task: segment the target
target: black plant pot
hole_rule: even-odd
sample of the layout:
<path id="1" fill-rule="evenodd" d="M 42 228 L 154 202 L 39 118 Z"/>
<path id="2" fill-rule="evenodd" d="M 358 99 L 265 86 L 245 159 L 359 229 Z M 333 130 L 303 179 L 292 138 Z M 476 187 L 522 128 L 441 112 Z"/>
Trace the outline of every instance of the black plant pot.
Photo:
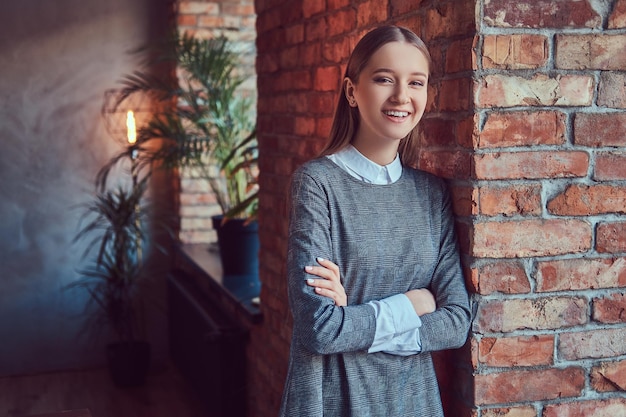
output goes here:
<path id="1" fill-rule="evenodd" d="M 222 285 L 240 300 L 252 300 L 260 294 L 259 266 L 259 246 L 258 225 L 256 221 L 247 224 L 241 219 L 230 219 L 222 225 L 222 216 L 213 216 L 213 227 L 217 230 L 219 248 L 223 271 Z"/>
<path id="2" fill-rule="evenodd" d="M 149 370 L 151 358 L 151 350 L 149 342 L 139 341 L 133 342 L 120 342 L 107 345 L 107 358 L 110 374 L 115 385 L 119 387 L 127 387 L 140 386 L 144 384 Z"/>
<path id="3" fill-rule="evenodd" d="M 258 276 L 259 261 L 258 257 L 259 247 L 258 224 L 255 220 L 246 225 L 244 219 L 230 219 L 222 224 L 223 216 L 212 216 L 213 226 L 217 233 L 224 276 L 241 275 L 245 275 Z"/>

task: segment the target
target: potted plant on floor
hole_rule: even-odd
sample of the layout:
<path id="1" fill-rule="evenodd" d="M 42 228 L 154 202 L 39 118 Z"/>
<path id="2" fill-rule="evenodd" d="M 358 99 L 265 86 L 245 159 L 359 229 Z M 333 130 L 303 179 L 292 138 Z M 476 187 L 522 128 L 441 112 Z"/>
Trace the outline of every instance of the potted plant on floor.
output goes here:
<path id="1" fill-rule="evenodd" d="M 107 186 L 107 178 L 111 165 L 109 164 L 99 172 L 94 199 L 85 205 L 82 225 L 74 240 L 78 242 L 88 241 L 83 256 L 95 256 L 88 266 L 79 271 L 81 276 L 78 280 L 70 284 L 69 288 L 82 288 L 88 292 L 89 298 L 86 310 L 88 314 L 86 323 L 89 334 L 95 335 L 105 328 L 111 329 L 115 337 L 115 341 L 107 345 L 107 361 L 114 384 L 122 387 L 143 385 L 149 369 L 151 354 L 149 343 L 145 340 L 144 327 L 145 276 L 143 258 L 146 240 L 146 228 L 148 208 L 144 200 L 149 176 L 137 180 L 137 166 L 132 163 L 133 184 L 122 184 L 111 190 Z M 119 163 L 125 155 L 134 162 L 134 148 L 129 146 L 125 154 L 115 157 L 114 162 Z"/>
<path id="2" fill-rule="evenodd" d="M 253 275 L 258 282 L 258 240 L 256 216 L 258 203 L 257 164 L 257 148 L 251 100 L 238 92 L 245 79 L 238 69 L 239 56 L 226 38 L 201 39 L 186 34 L 174 37 L 174 41 L 165 47 L 144 51 L 158 58 L 150 63 L 168 63 L 178 69 L 178 77 L 161 78 L 153 76 L 150 71 L 136 72 L 122 80 L 124 87 L 121 92 L 120 103 L 136 94 L 148 95 L 162 104 L 163 111 L 155 115 L 138 134 L 137 142 L 141 149 L 148 149 L 152 141 L 161 141 L 155 151 L 141 152 L 151 163 L 167 168 L 186 168 L 194 171 L 207 180 L 220 206 L 222 215 L 213 217 L 213 224 L 217 231 L 221 257 L 225 275 Z M 238 233 L 243 237 L 243 241 L 233 240 L 232 233 Z"/>

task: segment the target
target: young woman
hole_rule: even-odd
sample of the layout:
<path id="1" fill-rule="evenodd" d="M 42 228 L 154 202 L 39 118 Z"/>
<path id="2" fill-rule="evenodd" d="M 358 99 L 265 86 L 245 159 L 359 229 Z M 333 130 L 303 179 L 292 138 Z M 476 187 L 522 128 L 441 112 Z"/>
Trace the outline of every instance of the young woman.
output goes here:
<path id="1" fill-rule="evenodd" d="M 289 299 L 294 321 L 289 370 L 282 401 L 281 416 L 382 417 L 405 416 L 442 417 L 443 413 L 430 352 L 462 346 L 466 340 L 470 319 L 470 309 L 459 260 L 450 197 L 442 180 L 428 173 L 414 169 L 416 129 L 426 107 L 430 57 L 424 43 L 410 30 L 393 26 L 385 26 L 369 32 L 357 44 L 348 62 L 329 142 L 322 156 L 305 164 L 292 177 L 288 259 Z"/>

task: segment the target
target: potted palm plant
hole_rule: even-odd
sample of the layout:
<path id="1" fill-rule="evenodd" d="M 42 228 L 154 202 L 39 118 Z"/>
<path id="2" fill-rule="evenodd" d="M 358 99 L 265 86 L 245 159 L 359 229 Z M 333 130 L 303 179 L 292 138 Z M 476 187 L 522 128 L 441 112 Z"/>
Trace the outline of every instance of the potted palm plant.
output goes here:
<path id="1" fill-rule="evenodd" d="M 68 286 L 82 288 L 89 293 L 87 329 L 99 331 L 105 328 L 110 328 L 115 336 L 115 341 L 107 345 L 107 357 L 110 373 L 115 384 L 119 386 L 134 386 L 143 384 L 150 365 L 150 345 L 145 340 L 143 321 L 144 296 L 143 289 L 145 278 L 142 259 L 145 242 L 145 226 L 147 218 L 147 208 L 143 199 L 147 186 L 148 176 L 139 181 L 133 181 L 132 185 L 120 185 L 112 190 L 108 189 L 102 175 L 109 172 L 105 170 L 100 172 L 99 180 L 93 200 L 84 205 L 85 210 L 82 225 L 74 240 L 82 243 L 86 238 L 88 241 L 83 256 L 95 255 L 91 263 L 80 271 L 81 277 Z"/>
<path id="2" fill-rule="evenodd" d="M 126 147 L 100 170 L 96 179 L 96 191 L 93 201 L 86 205 L 87 220 L 76 236 L 75 241 L 90 239 L 85 256 L 97 248 L 97 253 L 91 265 L 81 270 L 81 278 L 69 286 L 84 288 L 89 294 L 92 314 L 88 323 L 100 330 L 107 323 L 116 336 L 116 341 L 107 347 L 109 366 L 114 382 L 122 387 L 143 384 L 150 363 L 150 347 L 144 339 L 143 329 L 144 287 L 146 283 L 142 255 L 146 241 L 147 208 L 143 198 L 154 167 L 169 169 L 189 168 L 198 172 L 209 182 L 223 213 L 214 217 L 225 275 L 246 275 L 258 282 L 258 238 L 256 220 L 258 201 L 256 136 L 251 114 L 251 101 L 237 92 L 245 77 L 237 72 L 238 56 L 226 38 L 203 40 L 184 34 L 163 46 L 141 50 L 156 60 L 146 61 L 148 70 L 135 72 L 122 80 L 123 88 L 117 92 L 111 112 L 116 112 L 136 94 L 149 97 L 151 107 L 161 109 L 137 131 L 136 142 Z M 108 179 L 113 169 L 125 161 L 131 161 L 132 184 L 109 190 Z M 154 65 L 176 68 L 180 75 L 177 80 L 172 71 L 155 74 Z M 232 238 L 232 232 L 243 236 L 243 242 Z M 243 267 L 246 259 L 251 260 L 251 266 Z M 249 285 L 239 278 L 240 285 Z"/>
<path id="3" fill-rule="evenodd" d="M 257 147 L 251 100 L 239 93 L 238 89 L 246 78 L 238 70 L 239 56 L 226 38 L 201 39 L 186 34 L 173 36 L 173 42 L 150 51 L 145 55 L 158 57 L 149 65 L 168 64 L 177 69 L 178 76 L 155 77 L 151 71 L 138 71 L 124 78 L 119 103 L 136 94 L 148 95 L 161 104 L 162 111 L 157 114 L 138 132 L 137 143 L 150 166 L 158 165 L 167 168 L 186 168 L 194 170 L 207 180 L 220 206 L 222 214 L 213 218 L 213 225 L 217 231 L 221 257 L 225 275 L 258 275 L 258 239 L 256 217 L 258 202 L 257 161 Z M 233 233 L 239 233 L 244 241 L 233 240 Z M 160 146 L 150 146 L 157 139 Z"/>

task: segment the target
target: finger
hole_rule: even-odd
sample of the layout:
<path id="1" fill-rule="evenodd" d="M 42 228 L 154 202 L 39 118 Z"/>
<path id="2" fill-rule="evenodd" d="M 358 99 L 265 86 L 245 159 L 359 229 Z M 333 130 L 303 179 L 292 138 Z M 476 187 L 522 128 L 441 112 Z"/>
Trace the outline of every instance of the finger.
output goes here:
<path id="1" fill-rule="evenodd" d="M 343 288 L 344 287 L 339 286 L 332 281 L 324 279 L 311 279 L 307 279 L 307 284 L 313 287 L 315 292 L 319 295 L 328 298 L 332 299 L 337 306 L 347 306 L 347 297 Z"/>
<path id="2" fill-rule="evenodd" d="M 339 275 L 339 269 L 338 265 L 329 260 L 326 259 L 321 257 L 317 257 L 316 260 L 319 264 L 329 269 L 334 272 L 338 277 Z"/>
<path id="3" fill-rule="evenodd" d="M 341 282 L 339 273 L 332 270 L 328 268 L 321 266 L 306 266 L 305 271 L 310 274 L 315 275 L 319 277 L 339 284 Z"/>
<path id="4" fill-rule="evenodd" d="M 339 288 L 331 281 L 323 279 L 308 279 L 307 284 L 312 287 L 314 287 L 315 291 L 325 296 L 332 298 L 336 300 L 343 294 L 342 288 Z"/>
<path id="5" fill-rule="evenodd" d="M 324 267 L 309 266 L 305 266 L 305 271 L 309 274 L 317 276 L 325 279 L 332 280 L 334 275 L 333 272 L 328 269 Z"/>
<path id="6" fill-rule="evenodd" d="M 315 292 L 320 295 L 330 299 L 334 301 L 336 305 L 337 303 L 337 296 L 338 296 L 334 291 L 327 289 L 319 287 L 315 287 Z"/>
<path id="7" fill-rule="evenodd" d="M 332 282 L 325 279 L 316 279 L 308 278 L 307 281 L 307 285 L 313 287 L 316 292 L 322 291 L 327 295 L 326 293 L 330 293 L 330 292 L 334 293 L 337 291 L 334 287 Z"/>
<path id="8" fill-rule="evenodd" d="M 310 278 L 306 280 L 308 285 L 316 288 L 320 288 L 328 290 L 336 291 L 334 284 L 330 281 L 325 279 L 314 279 Z"/>
<path id="9" fill-rule="evenodd" d="M 339 283 L 341 281 L 340 276 L 339 267 L 333 262 L 323 258 L 317 256 L 316 260 L 320 265 L 332 273 L 329 275 L 324 275 L 325 278 Z"/>

